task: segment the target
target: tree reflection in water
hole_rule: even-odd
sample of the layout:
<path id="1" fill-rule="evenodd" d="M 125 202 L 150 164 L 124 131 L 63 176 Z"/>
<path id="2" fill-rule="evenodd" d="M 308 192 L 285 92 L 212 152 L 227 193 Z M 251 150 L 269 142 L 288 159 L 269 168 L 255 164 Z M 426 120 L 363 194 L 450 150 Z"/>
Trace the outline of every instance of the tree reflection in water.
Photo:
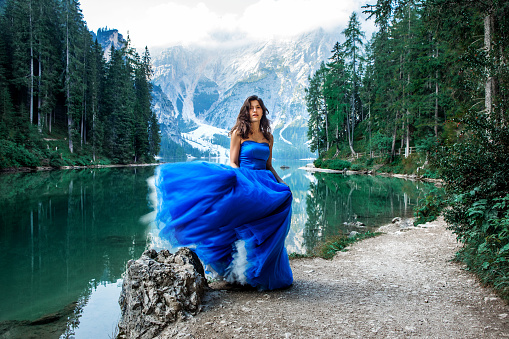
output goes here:
<path id="1" fill-rule="evenodd" d="M 81 301 L 86 301 L 92 290 L 103 284 L 114 283 L 121 278 L 128 260 L 139 256 L 147 246 L 146 225 L 140 223 L 139 218 L 150 211 L 147 200 L 148 188 L 145 180 L 153 174 L 154 167 L 145 168 L 99 169 L 74 170 L 10 174 L 0 176 L 1 191 L 0 196 L 0 245 L 2 249 L 0 260 L 1 278 L 0 321 L 11 320 L 34 320 L 67 309 L 69 305 L 79 305 Z"/>
<path id="2" fill-rule="evenodd" d="M 309 189 L 306 199 L 306 205 L 307 219 L 304 230 L 304 243 L 308 252 L 315 248 L 318 244 L 333 236 L 347 234 L 353 230 L 360 232 L 368 230 L 373 231 L 376 227 L 390 222 L 395 217 L 413 217 L 413 209 L 419 202 L 434 186 L 433 184 L 395 178 L 378 176 L 352 175 L 321 173 L 314 173 L 316 180 L 310 183 Z M 367 225 L 364 227 L 353 226 L 357 221 Z"/>

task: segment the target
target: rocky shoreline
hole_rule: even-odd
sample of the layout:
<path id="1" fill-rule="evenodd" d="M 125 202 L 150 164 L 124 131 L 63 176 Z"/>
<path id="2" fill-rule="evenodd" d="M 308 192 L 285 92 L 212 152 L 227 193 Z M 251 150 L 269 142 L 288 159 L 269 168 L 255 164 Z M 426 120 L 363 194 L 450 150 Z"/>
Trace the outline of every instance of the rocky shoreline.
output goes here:
<path id="1" fill-rule="evenodd" d="M 52 167 L 48 166 L 26 167 L 17 167 L 19 168 L 14 167 L 2 169 L 1 168 L 0 173 L 17 173 L 47 171 L 58 170 L 81 169 L 106 168 L 112 168 L 135 167 L 139 167 L 156 166 L 164 163 L 163 162 L 159 163 L 153 163 L 131 164 L 121 164 L 99 165 L 75 166 L 68 166 Z"/>
<path id="2" fill-rule="evenodd" d="M 330 173 L 350 175 L 378 175 L 386 177 L 392 177 L 410 180 L 419 181 L 430 182 L 439 185 L 443 184 L 443 179 L 436 179 L 428 178 L 421 176 L 413 174 L 401 174 L 391 173 L 379 172 L 372 170 L 359 171 L 347 170 L 348 169 L 342 170 L 324 169 L 315 167 L 313 163 L 310 163 L 304 166 L 298 168 L 310 172 L 315 172 Z"/>

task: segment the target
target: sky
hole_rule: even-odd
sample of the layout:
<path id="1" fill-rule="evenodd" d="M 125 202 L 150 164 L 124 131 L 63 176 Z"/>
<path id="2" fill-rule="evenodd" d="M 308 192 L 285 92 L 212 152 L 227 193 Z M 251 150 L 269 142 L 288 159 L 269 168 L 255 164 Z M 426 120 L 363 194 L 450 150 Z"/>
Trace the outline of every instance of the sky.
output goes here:
<path id="1" fill-rule="evenodd" d="M 96 33 L 98 28 L 108 27 L 117 29 L 126 37 L 128 32 L 134 48 L 163 47 L 177 45 L 200 45 L 227 44 L 257 40 L 291 37 L 321 27 L 326 30 L 344 29 L 352 12 L 356 11 L 368 39 L 375 30 L 373 20 L 365 21 L 361 6 L 376 0 L 368 0 L 167 0 L 80 0 L 81 8 L 88 28 Z"/>

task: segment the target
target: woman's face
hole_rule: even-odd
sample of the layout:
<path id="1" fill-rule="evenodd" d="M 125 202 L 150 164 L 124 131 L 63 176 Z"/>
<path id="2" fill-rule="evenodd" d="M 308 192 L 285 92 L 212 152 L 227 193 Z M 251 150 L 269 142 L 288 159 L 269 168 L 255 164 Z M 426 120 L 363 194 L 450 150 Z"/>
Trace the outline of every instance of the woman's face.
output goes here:
<path id="1" fill-rule="evenodd" d="M 263 111 L 261 106 L 258 100 L 253 100 L 251 101 L 250 102 L 250 108 L 249 112 L 250 120 L 251 123 L 260 121 L 263 115 Z"/>

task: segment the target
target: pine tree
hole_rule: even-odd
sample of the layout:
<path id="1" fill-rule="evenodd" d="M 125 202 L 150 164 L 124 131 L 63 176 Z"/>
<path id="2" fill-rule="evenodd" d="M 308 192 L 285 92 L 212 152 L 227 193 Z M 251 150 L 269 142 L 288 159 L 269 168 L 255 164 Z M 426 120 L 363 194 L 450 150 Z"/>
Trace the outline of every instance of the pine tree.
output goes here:
<path id="1" fill-rule="evenodd" d="M 36 13 L 37 23 L 34 29 L 34 34 L 36 42 L 35 46 L 37 83 L 36 89 L 37 105 L 37 122 L 40 131 L 45 127 L 51 134 L 52 116 L 54 121 L 54 111 L 57 99 L 56 98 L 57 94 L 60 90 L 60 80 L 59 75 L 63 72 L 60 54 L 55 51 L 62 51 L 62 37 L 59 22 L 59 12 L 61 9 L 61 5 L 59 1 L 51 0 L 38 0 Z"/>
<path id="2" fill-rule="evenodd" d="M 348 129 L 351 103 L 351 95 L 352 89 L 351 74 L 349 73 L 345 64 L 345 57 L 343 47 L 337 41 L 332 50 L 333 55 L 329 60 L 327 72 L 325 77 L 324 90 L 324 94 L 326 98 L 328 117 L 330 138 L 336 145 L 336 156 L 339 154 L 341 139 L 346 136 L 348 144 L 350 145 L 350 134 Z M 345 135 L 345 128 L 347 131 Z"/>
<path id="3" fill-rule="evenodd" d="M 128 163 L 134 160 L 134 127 L 135 123 L 134 118 L 134 88 L 132 75 L 133 69 L 126 54 L 127 48 L 116 50 L 112 47 L 110 51 L 110 60 L 107 65 L 104 93 L 104 100 L 102 106 L 104 121 L 104 150 L 107 156 L 111 158 L 116 162 L 124 163 Z"/>
<path id="4" fill-rule="evenodd" d="M 309 114 L 308 129 L 307 133 L 311 152 L 318 151 L 320 155 L 321 152 L 328 151 L 330 145 L 329 144 L 328 125 L 326 100 L 324 92 L 325 78 L 327 71 L 326 64 L 322 62 L 319 68 L 309 80 L 309 86 L 306 90 L 306 103 Z"/>
<path id="5" fill-rule="evenodd" d="M 83 80 L 84 68 L 83 58 L 84 48 L 84 39 L 90 38 L 88 31 L 84 25 L 82 13 L 79 7 L 79 3 L 73 0 L 65 0 L 63 13 L 65 26 L 65 88 L 67 115 L 67 121 L 68 143 L 70 152 L 74 153 L 74 146 L 80 135 L 79 128 L 79 123 L 83 112 L 84 88 L 85 84 Z"/>
<path id="6" fill-rule="evenodd" d="M 153 157 L 157 156 L 160 150 L 160 145 L 161 141 L 160 132 L 159 126 L 156 114 L 152 106 L 152 89 L 153 89 L 151 81 L 150 81 L 153 74 L 151 63 L 151 59 L 149 51 L 146 46 L 142 61 L 142 67 L 148 91 L 146 93 L 147 98 L 146 105 L 147 114 L 148 122 L 148 135 L 149 139 L 148 146 L 148 156 L 152 162 Z"/>
<path id="7" fill-rule="evenodd" d="M 5 16 L 7 21 L 5 26 L 7 38 L 10 40 L 6 43 L 10 46 L 11 53 L 9 62 L 12 62 L 12 74 L 11 82 L 15 87 L 17 96 L 13 97 L 15 105 L 24 105 L 30 113 L 30 94 L 32 89 L 31 85 L 33 78 L 33 74 L 31 74 L 31 67 L 33 61 L 30 56 L 31 45 L 32 41 L 31 39 L 30 2 L 22 1 L 9 1 L 6 7 Z M 32 123 L 30 114 L 22 119 Z"/>
<path id="8" fill-rule="evenodd" d="M 14 114 L 14 108 L 12 104 L 8 81 L 7 76 L 7 56 L 5 52 L 6 45 L 4 41 L 4 37 L 0 34 L 0 140 L 6 140 L 12 138 L 11 131 L 12 133 Z M 0 22 L 0 27 L 3 27 L 3 21 Z"/>
<path id="9" fill-rule="evenodd" d="M 135 73 L 135 88 L 136 92 L 135 113 L 135 128 L 134 141 L 135 161 L 146 161 L 145 156 L 149 154 L 149 123 L 151 115 L 151 85 L 149 81 L 151 75 L 150 64 L 146 65 L 146 62 L 150 63 L 150 55 L 144 56 L 143 63 L 138 57 Z M 145 49 L 145 53 L 149 52 Z M 148 60 L 144 60 L 147 56 Z"/>
<path id="10" fill-rule="evenodd" d="M 351 79 L 350 107 L 351 111 L 347 119 L 347 129 L 349 145 L 352 155 L 355 155 L 356 153 L 353 147 L 354 133 L 356 123 L 359 118 L 358 114 L 360 105 L 359 98 L 359 83 L 361 78 L 358 73 L 359 69 L 359 64 L 362 60 L 362 50 L 364 34 L 360 29 L 360 23 L 355 12 L 353 12 L 350 17 L 348 26 L 342 33 L 345 37 L 345 41 L 343 45 L 345 56 L 349 61 L 348 65 L 350 69 Z"/>
<path id="11" fill-rule="evenodd" d="M 90 137 L 92 145 L 92 152 L 93 161 L 96 161 L 96 155 L 102 152 L 102 136 L 104 132 L 100 115 L 101 108 L 100 103 L 103 90 L 105 70 L 105 60 L 104 60 L 102 48 L 96 39 L 89 53 L 89 58 L 90 62 L 88 63 L 87 72 L 89 76 L 87 78 L 87 98 L 88 103 L 87 108 L 88 124 L 88 128 L 90 132 Z"/>

